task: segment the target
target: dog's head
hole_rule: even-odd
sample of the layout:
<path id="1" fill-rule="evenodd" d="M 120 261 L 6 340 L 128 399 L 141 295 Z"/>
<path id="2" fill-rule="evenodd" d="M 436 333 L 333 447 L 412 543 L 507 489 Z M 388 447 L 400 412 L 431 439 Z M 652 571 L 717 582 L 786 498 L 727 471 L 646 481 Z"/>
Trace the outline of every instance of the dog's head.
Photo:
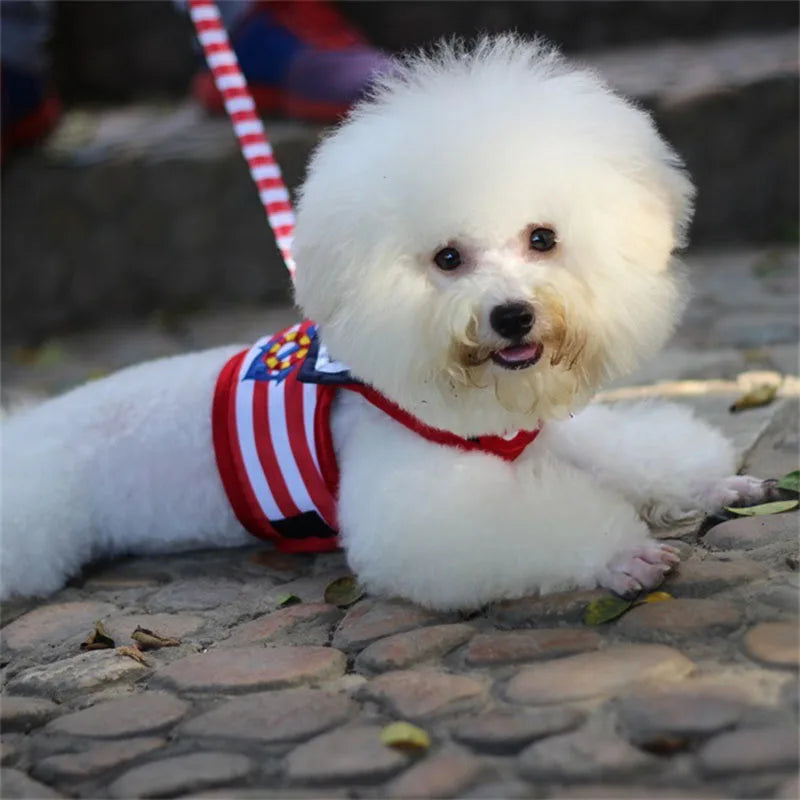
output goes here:
<path id="1" fill-rule="evenodd" d="M 485 40 L 469 53 L 453 45 L 403 63 L 316 151 L 302 192 L 296 237 L 297 299 L 305 314 L 319 323 L 329 350 L 358 376 L 428 423 L 464 435 L 502 433 L 566 414 L 584 404 L 606 378 L 626 372 L 664 343 L 680 311 L 680 293 L 670 255 L 682 241 L 691 213 L 692 186 L 677 156 L 657 133 L 648 115 L 614 94 L 591 72 L 572 68 L 547 46 L 504 37 Z"/>

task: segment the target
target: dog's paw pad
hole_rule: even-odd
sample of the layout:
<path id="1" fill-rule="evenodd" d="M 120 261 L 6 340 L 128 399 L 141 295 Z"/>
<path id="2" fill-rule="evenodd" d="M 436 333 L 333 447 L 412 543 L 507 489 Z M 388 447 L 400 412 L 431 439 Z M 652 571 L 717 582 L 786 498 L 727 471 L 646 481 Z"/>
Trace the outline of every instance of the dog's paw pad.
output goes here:
<path id="1" fill-rule="evenodd" d="M 680 562 L 678 551 L 669 545 L 651 542 L 620 553 L 608 563 L 599 581 L 600 586 L 604 587 L 625 598 L 629 598 L 643 591 L 654 589 L 662 583 L 668 572 Z"/>

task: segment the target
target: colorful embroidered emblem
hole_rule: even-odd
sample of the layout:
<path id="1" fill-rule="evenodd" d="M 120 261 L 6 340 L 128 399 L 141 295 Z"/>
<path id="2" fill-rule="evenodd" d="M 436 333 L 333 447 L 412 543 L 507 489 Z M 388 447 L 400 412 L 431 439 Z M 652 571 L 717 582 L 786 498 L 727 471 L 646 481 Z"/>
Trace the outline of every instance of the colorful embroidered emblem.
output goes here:
<path id="1" fill-rule="evenodd" d="M 303 362 L 316 335 L 316 325 L 295 326 L 275 336 L 260 348 L 259 354 L 252 361 L 245 375 L 244 379 L 281 383 L 291 371 Z"/>

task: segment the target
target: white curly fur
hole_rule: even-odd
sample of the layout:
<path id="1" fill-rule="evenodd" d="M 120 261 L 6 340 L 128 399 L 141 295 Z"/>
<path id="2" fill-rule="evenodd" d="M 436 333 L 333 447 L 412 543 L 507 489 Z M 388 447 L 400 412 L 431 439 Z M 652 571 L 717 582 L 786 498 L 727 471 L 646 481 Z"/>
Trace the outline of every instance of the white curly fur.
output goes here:
<path id="1" fill-rule="evenodd" d="M 437 445 L 410 432 L 353 394 L 337 398 L 332 429 L 341 471 L 339 513 L 348 560 L 372 592 L 400 595 L 437 608 L 468 608 L 529 592 L 603 584 L 622 592 L 656 584 L 674 561 L 674 553 L 651 544 L 641 513 L 660 522 L 678 518 L 756 485 L 729 479 L 734 467 L 731 446 L 718 434 L 676 406 L 584 407 L 605 379 L 627 372 L 662 345 L 682 309 L 682 283 L 671 253 L 681 243 L 691 215 L 692 187 L 677 157 L 641 110 L 617 96 L 593 73 L 570 66 L 546 45 L 504 37 L 483 40 L 472 52 L 453 44 L 402 64 L 316 151 L 301 195 L 296 242 L 298 304 L 316 322 L 331 353 L 367 382 L 429 424 L 467 437 L 545 426 L 541 435 L 515 463 Z M 215 377 L 233 347 L 136 366 L 10 418 L 3 428 L 2 597 L 52 592 L 93 557 L 245 543 L 248 538 L 229 509 L 213 460 L 209 408 Z M 535 323 L 527 342 L 544 346 L 540 362 L 521 370 L 506 370 L 488 357 L 510 344 L 491 328 L 489 316 L 496 304 L 524 300 L 535 310 Z M 536 226 L 554 229 L 558 245 L 548 253 L 529 250 L 528 235 Z M 444 246 L 458 247 L 464 263 L 450 274 L 437 269 L 432 257 Z"/>

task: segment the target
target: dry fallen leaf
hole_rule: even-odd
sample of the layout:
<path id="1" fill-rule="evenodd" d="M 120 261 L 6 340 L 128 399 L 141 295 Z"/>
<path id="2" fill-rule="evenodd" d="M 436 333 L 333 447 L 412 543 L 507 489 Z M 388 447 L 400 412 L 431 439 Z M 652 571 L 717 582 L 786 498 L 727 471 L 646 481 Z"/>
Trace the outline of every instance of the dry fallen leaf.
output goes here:
<path id="1" fill-rule="evenodd" d="M 797 508 L 800 504 L 800 500 L 785 500 L 772 502 L 746 507 L 725 507 L 725 510 L 740 516 L 756 516 L 777 514 Z"/>
<path id="2" fill-rule="evenodd" d="M 648 593 L 643 599 L 642 597 L 641 603 L 648 603 L 661 602 L 674 599 L 673 596 L 666 592 L 662 591 L 656 591 Z"/>
<path id="3" fill-rule="evenodd" d="M 134 646 L 122 646 L 117 648 L 116 649 L 117 653 L 121 655 L 127 656 L 146 666 L 151 666 L 150 662 L 145 657 L 138 647 Z"/>
<path id="4" fill-rule="evenodd" d="M 760 384 L 747 392 L 739 398 L 730 406 L 729 411 L 733 413 L 752 408 L 763 406 L 772 402 L 776 395 L 779 387 L 778 384 Z"/>
<path id="5" fill-rule="evenodd" d="M 130 637 L 136 642 L 138 647 L 142 650 L 152 650 L 164 647 L 172 647 L 180 645 L 181 640 L 165 636 L 156 632 L 138 626 Z"/>
<path id="6" fill-rule="evenodd" d="M 116 646 L 114 640 L 108 635 L 100 621 L 94 623 L 94 629 L 89 638 L 80 645 L 80 649 L 86 651 L 105 649 L 112 649 Z"/>
<path id="7" fill-rule="evenodd" d="M 406 751 L 418 751 L 427 750 L 430 746 L 430 739 L 426 731 L 407 722 L 394 722 L 384 727 L 381 732 L 380 738 L 383 745 Z"/>
<path id="8" fill-rule="evenodd" d="M 336 579 L 330 582 L 325 589 L 324 598 L 325 602 L 334 605 L 341 607 L 345 607 L 351 605 L 364 596 L 365 591 L 358 582 L 355 576 L 351 575 Z"/>

